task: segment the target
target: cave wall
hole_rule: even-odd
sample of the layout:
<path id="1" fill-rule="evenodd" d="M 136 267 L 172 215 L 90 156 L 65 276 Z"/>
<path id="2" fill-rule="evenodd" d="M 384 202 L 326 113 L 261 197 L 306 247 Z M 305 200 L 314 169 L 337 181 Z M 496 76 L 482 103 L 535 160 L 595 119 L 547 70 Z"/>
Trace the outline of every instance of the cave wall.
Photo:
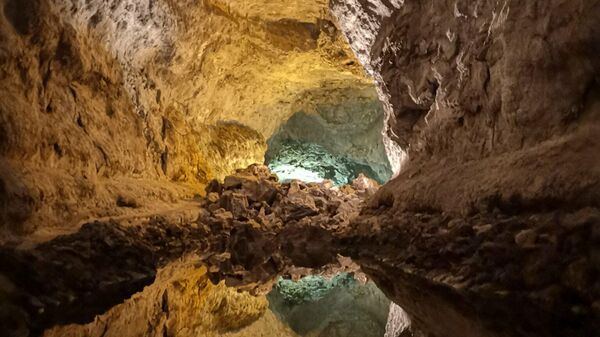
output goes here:
<path id="1" fill-rule="evenodd" d="M 18 232 L 29 232 L 43 222 L 55 222 L 59 217 L 63 222 L 77 221 L 86 208 L 93 209 L 114 206 L 116 195 L 122 190 L 131 190 L 141 195 L 150 193 L 152 182 L 143 187 L 124 179 L 117 181 L 119 177 L 156 178 L 159 174 L 156 153 L 148 146 L 145 134 L 146 124 L 136 113 L 135 107 L 125 86 L 122 65 L 86 31 L 67 23 L 57 14 L 54 4 L 46 1 L 9 1 L 1 3 L 2 69 L 0 114 L 2 133 L 2 227 Z M 168 200 L 185 192 L 166 187 L 158 199 Z M 115 182 L 101 183 L 102 177 L 115 177 Z"/>
<path id="2" fill-rule="evenodd" d="M 385 5 L 375 1 L 333 1 L 331 6 L 358 57 L 376 77 L 385 106 L 390 106 L 387 135 L 408 152 L 411 162 L 405 176 L 420 169 L 419 177 L 413 177 L 411 181 L 425 181 L 426 175 L 431 187 L 417 191 L 413 183 L 399 178 L 386 189 L 402 196 L 401 200 L 434 208 L 461 212 L 496 195 L 506 202 L 512 197 L 533 200 L 553 199 L 584 204 L 597 201 L 594 185 L 598 175 L 594 153 L 598 146 L 592 135 L 596 130 L 598 119 L 598 32 L 598 1 L 520 3 L 512 1 L 479 1 L 474 3 L 455 1 L 417 3 L 413 1 L 391 2 Z M 589 168 L 582 173 L 581 164 Z"/>
<path id="3" fill-rule="evenodd" d="M 321 100 L 323 104 L 334 104 L 337 97 L 324 94 L 339 90 L 366 90 L 373 87 L 330 17 L 326 1 L 249 1 L 242 4 L 224 0 L 188 1 L 127 1 L 3 0 L 0 7 L 1 59 L 0 146 L 2 157 L 0 193 L 2 229 L 11 233 L 26 234 L 43 227 L 68 229 L 89 218 L 131 214 L 171 207 L 175 201 L 203 191 L 202 185 L 212 178 L 220 179 L 237 168 L 262 161 L 266 148 L 265 140 L 296 110 L 309 108 Z M 117 199 L 127 199 L 132 207 L 115 207 Z"/>
<path id="4" fill-rule="evenodd" d="M 327 92 L 320 91 L 315 95 L 337 96 L 339 101 L 335 105 L 317 104 L 324 100 L 312 97 L 311 102 L 318 102 L 309 107 L 305 106 L 299 111 L 295 113 L 267 140 L 268 148 L 265 161 L 269 163 L 271 159 L 278 155 L 285 156 L 281 151 L 282 144 L 291 142 L 315 144 L 321 146 L 331 154 L 341 156 L 369 168 L 367 175 L 381 183 L 385 183 L 392 176 L 391 168 L 382 139 L 384 112 L 374 87 L 364 90 L 348 90 L 342 92 L 338 90 Z M 349 175 L 344 183 L 350 183 L 358 175 Z M 319 166 L 318 161 L 314 166 Z"/>
<path id="5" fill-rule="evenodd" d="M 600 106 L 599 1 L 334 1 L 330 6 L 358 58 L 376 80 L 387 113 L 387 138 L 399 145 L 408 156 L 398 176 L 382 188 L 354 224 L 359 232 L 351 236 L 363 247 L 347 251 L 388 295 L 407 311 L 415 326 L 434 336 L 471 336 L 592 335 L 598 318 L 598 219 L 600 166 L 597 158 Z M 370 246 L 379 252 L 374 256 L 364 252 Z M 380 239 L 366 239 L 373 234 Z"/>

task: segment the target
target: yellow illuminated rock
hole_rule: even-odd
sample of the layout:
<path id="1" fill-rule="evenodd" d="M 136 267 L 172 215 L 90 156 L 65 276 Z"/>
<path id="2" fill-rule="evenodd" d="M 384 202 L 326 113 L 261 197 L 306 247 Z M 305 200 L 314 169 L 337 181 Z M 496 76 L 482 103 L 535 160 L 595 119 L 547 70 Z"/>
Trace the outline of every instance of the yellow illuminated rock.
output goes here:
<path id="1" fill-rule="evenodd" d="M 108 337 L 139 336 L 152 337 L 175 336 L 180 337 L 215 336 L 246 337 L 254 336 L 275 337 L 297 337 L 284 323 L 278 321 L 268 307 L 268 303 L 265 297 L 255 297 L 245 293 L 238 293 L 235 289 L 225 287 L 223 283 L 215 285 L 208 280 L 205 267 L 199 267 L 194 259 L 190 258 L 185 261 L 172 264 L 159 271 L 155 282 L 128 300 L 96 318 L 94 322 L 83 325 L 74 324 L 55 328 L 46 331 L 43 337 Z"/>
<path id="2" fill-rule="evenodd" d="M 88 219 L 110 216 L 130 216 L 170 207 L 174 201 L 203 193 L 203 184 L 213 178 L 221 178 L 237 169 L 264 160 L 267 139 L 294 113 L 301 110 L 310 112 L 322 104 L 335 104 L 341 100 L 370 101 L 376 99 L 375 87 L 366 76 L 330 15 L 325 0 L 289 1 L 248 0 L 162 1 L 141 0 L 76 2 L 63 0 L 30 2 L 7 0 L 6 20 L 0 20 L 1 58 L 0 72 L 5 76 L 0 86 L 1 155 L 0 179 L 6 182 L 7 205 L 0 213 L 4 240 L 14 233 L 28 234 L 43 226 L 69 231 Z M 135 201 L 136 209 L 115 207 L 116 200 L 125 192 Z"/>

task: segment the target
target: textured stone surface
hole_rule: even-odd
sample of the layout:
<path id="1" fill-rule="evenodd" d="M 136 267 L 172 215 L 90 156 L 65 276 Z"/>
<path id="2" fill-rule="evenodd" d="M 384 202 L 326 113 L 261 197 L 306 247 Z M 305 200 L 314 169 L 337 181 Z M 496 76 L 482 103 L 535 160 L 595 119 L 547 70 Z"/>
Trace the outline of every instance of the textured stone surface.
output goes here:
<path id="1" fill-rule="evenodd" d="M 142 0 L 81 1 L 49 0 L 33 1 L 1 0 L 0 27 L 0 135 L 0 193 L 2 228 L 7 233 L 27 234 L 37 229 L 53 231 L 71 231 L 86 220 L 106 216 L 126 216 L 156 209 L 172 207 L 175 200 L 190 197 L 212 178 L 222 178 L 239 168 L 264 161 L 265 141 L 294 111 L 308 110 L 316 104 L 336 105 L 348 93 L 373 91 L 373 84 L 366 76 L 329 16 L 326 1 L 247 1 L 242 4 L 225 0 L 196 1 Z M 129 193 L 141 207 L 137 210 L 113 207 L 121 193 Z"/>
<path id="2" fill-rule="evenodd" d="M 313 143 L 306 143 L 294 141 L 285 141 L 277 145 L 278 148 L 275 153 L 270 152 L 271 146 L 267 155 L 267 164 L 282 181 L 289 181 L 294 179 L 309 182 L 320 182 L 324 180 L 330 180 L 335 184 L 340 186 L 350 183 L 361 174 L 376 178 L 383 183 L 389 176 L 384 168 L 383 176 L 379 176 L 372 166 L 363 164 L 353 160 L 351 157 L 342 155 L 335 155 L 328 151 L 323 147 Z M 385 168 L 385 164 L 378 167 Z"/>
<path id="3" fill-rule="evenodd" d="M 286 159 L 289 153 L 289 160 L 297 160 L 302 167 L 307 168 L 311 165 L 316 166 L 332 166 L 329 171 L 336 170 L 338 164 L 341 171 L 345 165 L 341 163 L 337 164 L 328 163 L 328 158 L 321 158 L 326 156 L 342 157 L 351 162 L 355 162 L 359 166 L 368 167 L 369 171 L 365 173 L 383 183 L 391 177 L 392 173 L 383 142 L 382 135 L 384 114 L 382 105 L 377 99 L 376 93 L 374 89 L 365 92 L 351 92 L 345 97 L 340 97 L 340 101 L 335 105 L 317 105 L 311 110 L 300 111 L 291 116 L 268 141 L 269 148 L 266 154 L 266 160 L 272 168 L 274 159 Z M 312 152 L 301 149 L 287 148 L 298 143 L 316 145 L 325 150 L 323 154 L 314 154 L 315 159 L 294 158 L 294 152 Z M 340 173 L 341 177 L 332 177 L 330 172 L 326 178 L 335 180 L 339 184 L 349 183 L 358 175 L 353 173 Z M 327 168 L 311 170 L 327 174 Z"/>
<path id="4" fill-rule="evenodd" d="M 597 212 L 600 171 L 596 154 L 600 146 L 597 140 L 599 107 L 598 1 L 347 1 L 333 1 L 330 5 L 357 56 L 376 79 L 387 116 L 387 133 L 410 157 L 399 176 L 382 188 L 355 223 L 363 231 L 352 241 L 361 247 L 351 255 L 408 313 L 414 324 L 437 336 L 593 335 L 592 321 L 597 323 L 598 269 L 590 266 L 598 244 L 591 234 L 598 221 L 583 215 Z M 375 235 L 379 253 L 367 253 L 364 235 Z M 577 231 L 561 230 L 564 219 L 577 219 Z M 383 247 L 388 239 L 390 251 Z"/>

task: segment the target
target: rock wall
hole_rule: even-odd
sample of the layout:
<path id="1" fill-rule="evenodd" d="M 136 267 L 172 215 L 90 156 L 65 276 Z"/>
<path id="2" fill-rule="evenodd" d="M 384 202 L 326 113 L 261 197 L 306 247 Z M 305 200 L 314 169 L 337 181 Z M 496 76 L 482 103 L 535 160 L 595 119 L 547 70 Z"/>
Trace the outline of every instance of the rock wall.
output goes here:
<path id="1" fill-rule="evenodd" d="M 328 96 L 339 96 L 338 103 L 332 105 L 324 104 L 317 104 L 309 109 L 305 107 L 291 116 L 268 140 L 268 150 L 265 157 L 268 164 L 277 156 L 285 157 L 288 152 L 282 150 L 283 144 L 290 143 L 304 143 L 315 144 L 325 149 L 333 155 L 341 156 L 358 164 L 368 167 L 369 171 L 364 173 L 384 184 L 391 176 L 392 172 L 382 139 L 384 113 L 382 106 L 377 97 L 376 91 L 371 87 L 364 90 L 349 90 L 342 95 L 339 90 L 324 94 Z M 334 170 L 342 168 L 323 160 L 319 164 L 319 156 L 314 166 L 332 166 L 330 170 Z M 350 183 L 359 174 L 350 174 L 344 177 L 342 184 Z M 313 98 L 313 101 L 320 102 L 321 100 Z"/>
<path id="2" fill-rule="evenodd" d="M 174 201 L 202 192 L 202 185 L 213 178 L 223 178 L 236 169 L 264 160 L 265 140 L 294 112 L 320 103 L 335 104 L 337 97 L 323 94 L 339 91 L 365 90 L 372 86 L 327 12 L 327 2 L 320 0 L 287 2 L 256 0 L 240 4 L 228 0 L 182 1 L 128 1 L 3 0 L 0 4 L 1 61 L 0 148 L 2 161 L 0 191 L 2 230 L 8 233 L 26 234 L 48 226 L 49 232 L 73 230 L 82 221 L 105 216 L 126 216 L 173 206 Z M 114 206 L 119 198 L 134 200 L 137 208 Z"/>
<path id="3" fill-rule="evenodd" d="M 449 1 L 440 3 L 392 2 L 386 6 L 378 2 L 333 1 L 332 7 L 348 34 L 349 41 L 359 57 L 380 81 L 380 88 L 393 110 L 389 125 L 389 136 L 407 151 L 411 158 L 410 170 L 421 170 L 423 178 L 414 177 L 413 181 L 437 180 L 438 184 L 428 183 L 436 188 L 414 191 L 413 185 L 398 181 L 387 188 L 405 196 L 404 200 L 414 199 L 414 204 L 429 204 L 431 208 L 459 211 L 467 210 L 495 194 L 505 202 L 512 197 L 541 200 L 545 198 L 586 203 L 596 198 L 594 184 L 597 175 L 592 154 L 597 145 L 591 136 L 597 125 L 597 78 L 598 74 L 597 47 L 597 1 L 562 2 L 522 4 L 511 2 L 480 1 L 472 4 Z M 578 170 L 569 156 L 578 156 L 580 163 L 592 170 L 584 173 Z M 560 187 L 567 179 L 571 182 L 569 195 L 563 195 L 565 188 Z M 441 176 L 457 177 L 442 182 Z M 577 151 L 569 150 L 568 146 L 578 146 Z M 533 170 L 532 165 L 543 166 Z"/>
<path id="4" fill-rule="evenodd" d="M 388 113 L 387 136 L 408 153 L 409 161 L 404 164 L 398 177 L 384 186 L 354 224 L 364 232 L 354 238 L 364 246 L 368 235 L 380 236 L 373 243 L 380 253 L 372 255 L 356 250 L 350 253 L 391 297 L 408 312 L 414 325 L 435 336 L 592 335 L 591 323 L 598 320 L 598 276 L 597 245 L 600 168 L 597 157 L 600 107 L 599 65 L 599 1 L 349 1 L 332 1 L 330 6 L 357 56 L 376 79 Z M 391 250 L 384 254 L 386 242 Z"/>

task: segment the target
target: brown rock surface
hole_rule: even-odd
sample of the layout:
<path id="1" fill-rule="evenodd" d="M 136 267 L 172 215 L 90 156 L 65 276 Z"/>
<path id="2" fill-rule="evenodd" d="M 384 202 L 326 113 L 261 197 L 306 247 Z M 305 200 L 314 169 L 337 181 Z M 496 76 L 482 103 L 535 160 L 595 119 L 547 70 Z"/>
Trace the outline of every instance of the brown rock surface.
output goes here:
<path id="1" fill-rule="evenodd" d="M 436 336 L 472 336 L 593 335 L 599 312 L 593 307 L 598 297 L 598 269 L 587 260 L 596 254 L 597 241 L 590 235 L 598 221 L 579 218 L 577 229 L 564 230 L 563 219 L 577 218 L 582 209 L 598 211 L 600 171 L 597 136 L 600 106 L 598 45 L 600 1 L 390 1 L 334 0 L 330 6 L 358 58 L 377 81 L 388 118 L 387 137 L 401 147 L 408 156 L 398 177 L 382 187 L 354 224 L 361 233 L 349 239 L 359 247 L 350 254 L 409 315 L 416 326 Z M 373 236 L 372 249 L 362 246 Z"/>
<path id="2" fill-rule="evenodd" d="M 212 284 L 206 276 L 206 268 L 199 265 L 200 261 L 193 258 L 187 258 L 160 270 L 153 284 L 123 303 L 115 307 L 106 313 L 96 318 L 94 322 L 84 325 L 71 325 L 56 327 L 45 332 L 44 337 L 111 336 L 117 337 L 130 336 L 225 336 L 232 337 L 271 336 L 275 337 L 286 336 L 292 337 L 297 336 L 289 328 L 275 318 L 274 314 L 269 309 L 265 297 L 256 297 L 243 293 L 237 293 L 234 289 L 225 287 L 223 283 L 216 285 Z"/>
<path id="3" fill-rule="evenodd" d="M 160 208 L 172 207 L 175 200 L 190 197 L 212 178 L 222 179 L 236 169 L 263 162 L 267 138 L 293 113 L 322 103 L 332 105 L 348 97 L 357 102 L 374 101 L 374 85 L 365 75 L 328 13 L 326 1 L 316 0 L 294 2 L 254 0 L 241 4 L 227 0 L 191 1 L 121 0 L 77 2 L 62 0 L 1 0 L 0 5 L 0 179 L 0 227 L 6 235 L 28 234 L 37 229 L 53 228 L 57 231 L 72 231 L 88 219 L 109 216 L 125 216 Z M 142 209 L 116 208 L 114 203 L 125 191 L 137 199 Z"/>

